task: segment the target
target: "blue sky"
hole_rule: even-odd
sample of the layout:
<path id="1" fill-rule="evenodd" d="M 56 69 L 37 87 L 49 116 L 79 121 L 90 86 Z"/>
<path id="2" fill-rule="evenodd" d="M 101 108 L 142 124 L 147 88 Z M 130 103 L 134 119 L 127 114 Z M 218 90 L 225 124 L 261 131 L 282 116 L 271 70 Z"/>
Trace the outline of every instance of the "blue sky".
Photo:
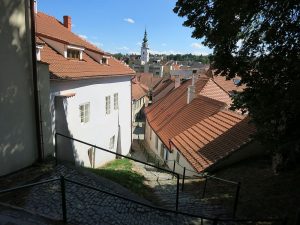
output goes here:
<path id="1" fill-rule="evenodd" d="M 148 41 L 150 49 L 153 53 L 162 53 L 169 54 L 184 53 L 201 54 L 206 55 L 213 51 L 201 44 L 201 40 L 191 38 L 192 29 L 182 26 L 184 19 L 179 17 L 172 11 L 176 2 L 175 0 L 37 0 L 38 4 L 38 10 L 55 17 L 61 21 L 64 15 L 69 15 L 72 19 L 72 31 L 80 35 L 104 50 L 111 53 L 135 53 L 139 54 L 145 27 L 147 28 L 148 36 Z"/>

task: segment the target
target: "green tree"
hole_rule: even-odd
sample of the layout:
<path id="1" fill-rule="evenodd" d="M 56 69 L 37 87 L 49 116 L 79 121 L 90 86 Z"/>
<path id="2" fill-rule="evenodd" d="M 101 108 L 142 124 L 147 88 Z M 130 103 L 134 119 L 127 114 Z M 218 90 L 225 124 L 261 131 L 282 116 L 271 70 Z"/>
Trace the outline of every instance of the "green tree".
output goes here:
<path id="1" fill-rule="evenodd" d="M 233 108 L 248 111 L 257 128 L 257 133 L 256 137 L 269 147 L 273 155 L 280 156 L 282 162 L 290 162 L 299 156 L 300 118 L 300 95 L 300 19 L 300 0 L 226 0 L 178 0 L 173 11 L 185 19 L 184 26 L 193 27 L 192 38 L 203 38 L 203 44 L 215 50 L 211 59 L 211 66 L 219 73 L 229 79 L 239 75 L 241 79 L 241 84 L 246 84 L 246 89 L 241 93 L 235 95 Z"/>

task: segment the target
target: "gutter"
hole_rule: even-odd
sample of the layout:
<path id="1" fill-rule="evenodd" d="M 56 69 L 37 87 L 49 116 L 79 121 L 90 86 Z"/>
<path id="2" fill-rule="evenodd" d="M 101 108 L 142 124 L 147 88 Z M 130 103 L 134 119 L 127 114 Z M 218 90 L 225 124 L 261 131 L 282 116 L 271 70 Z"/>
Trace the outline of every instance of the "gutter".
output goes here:
<path id="1" fill-rule="evenodd" d="M 37 137 L 38 157 L 38 161 L 42 161 L 43 159 L 44 151 L 43 153 L 42 138 L 42 130 L 40 124 L 41 120 L 40 109 L 39 99 L 38 88 L 37 65 L 36 52 L 36 47 L 35 26 L 35 17 L 34 4 L 34 0 L 30 0 L 30 12 L 31 30 L 32 58 L 33 72 L 32 76 L 33 80 L 33 86 L 34 102 L 35 118 L 36 133 Z"/>

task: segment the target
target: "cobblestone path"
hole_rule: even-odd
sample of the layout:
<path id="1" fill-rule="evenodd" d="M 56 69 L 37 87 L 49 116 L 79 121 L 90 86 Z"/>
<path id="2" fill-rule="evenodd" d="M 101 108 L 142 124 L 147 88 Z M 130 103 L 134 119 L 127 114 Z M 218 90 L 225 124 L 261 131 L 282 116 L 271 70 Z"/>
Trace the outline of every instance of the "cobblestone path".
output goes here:
<path id="1" fill-rule="evenodd" d="M 175 209 L 176 201 L 177 179 L 170 174 L 163 172 L 159 172 L 151 167 L 139 163 L 135 163 L 135 169 L 145 177 L 149 186 L 153 189 L 155 194 L 160 200 L 161 206 L 168 209 Z M 180 181 L 179 190 L 179 211 L 184 212 L 191 213 L 197 215 L 203 215 L 209 217 L 214 217 L 223 218 L 228 216 L 228 212 L 220 205 L 211 204 L 204 199 L 197 198 L 197 197 L 189 192 L 181 191 L 181 183 Z"/>
<path id="2" fill-rule="evenodd" d="M 168 213 L 154 209 L 102 193 L 95 191 L 73 184 L 66 182 L 67 216 L 69 224 L 83 224 L 87 225 L 92 224 L 115 224 L 134 225 L 147 224 L 151 225 L 170 224 L 201 224 L 199 219 L 172 213 Z M 61 220 L 62 216 L 61 209 L 61 194 L 59 182 L 55 182 L 33 187 L 24 191 L 13 192 L 10 197 L 7 203 L 19 206 L 40 215 L 57 220 Z M 147 202 L 126 189 L 106 179 L 81 171 L 75 170 L 69 167 L 60 165 L 55 169 L 53 173 L 41 179 L 48 179 L 64 175 L 70 179 L 90 185 L 109 192 L 118 193 L 129 198 L 144 202 Z M 207 221 L 204 221 L 204 224 L 212 224 Z"/>

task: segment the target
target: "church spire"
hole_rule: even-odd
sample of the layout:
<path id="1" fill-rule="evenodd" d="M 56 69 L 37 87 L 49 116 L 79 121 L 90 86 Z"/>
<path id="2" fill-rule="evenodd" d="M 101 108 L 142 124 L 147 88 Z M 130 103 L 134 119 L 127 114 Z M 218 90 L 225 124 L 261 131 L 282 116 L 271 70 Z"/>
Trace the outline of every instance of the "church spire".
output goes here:
<path id="1" fill-rule="evenodd" d="M 148 44 L 147 33 L 146 29 L 145 29 L 143 41 L 142 45 L 144 48 L 148 48 Z"/>

